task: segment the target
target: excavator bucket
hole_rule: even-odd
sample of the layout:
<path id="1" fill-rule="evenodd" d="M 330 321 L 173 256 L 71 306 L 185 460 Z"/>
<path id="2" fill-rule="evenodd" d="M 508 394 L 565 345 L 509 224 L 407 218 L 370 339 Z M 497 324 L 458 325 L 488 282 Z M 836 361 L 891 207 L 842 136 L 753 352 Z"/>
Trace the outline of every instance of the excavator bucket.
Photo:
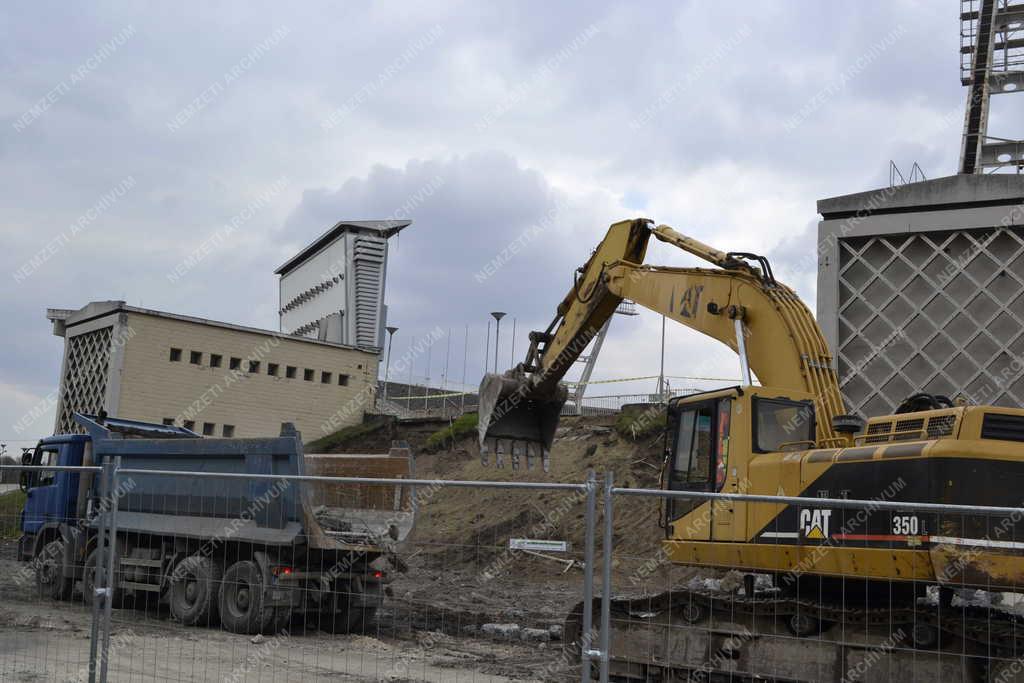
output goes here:
<path id="1" fill-rule="evenodd" d="M 512 468 L 518 469 L 524 456 L 527 468 L 532 468 L 535 458 L 540 457 L 545 471 L 549 470 L 549 454 L 562 407 L 567 399 L 567 390 L 559 384 L 551 391 L 539 391 L 524 377 L 505 375 L 485 374 L 479 389 L 479 421 L 478 428 L 482 463 L 488 466 L 490 454 L 494 453 L 496 466 L 503 467 L 506 456 L 510 456 Z"/>

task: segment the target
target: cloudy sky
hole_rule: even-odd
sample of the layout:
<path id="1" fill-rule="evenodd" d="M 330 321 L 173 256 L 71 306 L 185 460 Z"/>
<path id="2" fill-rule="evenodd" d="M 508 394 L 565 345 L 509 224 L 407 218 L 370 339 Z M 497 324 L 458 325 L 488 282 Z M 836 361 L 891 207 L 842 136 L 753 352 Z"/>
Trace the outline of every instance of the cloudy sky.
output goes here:
<path id="1" fill-rule="evenodd" d="M 11 427 L 54 391 L 63 347 L 44 317 L 47 306 L 73 308 L 101 299 L 277 329 L 275 267 L 336 220 L 409 216 L 416 222 L 393 245 L 388 297 L 398 350 L 436 326 L 453 330 L 449 378 L 461 381 L 464 326 L 470 325 L 468 383 L 480 379 L 487 312 L 498 308 L 517 318 L 519 356 L 527 328 L 543 327 L 608 223 L 646 215 L 724 249 L 767 253 L 813 308 L 815 200 L 885 185 L 890 158 L 906 170 L 917 160 L 930 178 L 956 171 L 964 92 L 958 81 L 958 2 L 881 0 L 852 3 L 576 2 L 403 2 L 150 4 L 36 2 L 4 6 L 0 90 L 0 198 L 3 208 L 4 352 L 0 358 L 0 440 L 33 439 L 52 428 L 52 413 L 21 435 Z M 604 379 L 657 374 L 660 317 L 617 318 L 596 373 Z M 680 376 L 737 376 L 729 351 L 686 330 L 669 329 L 667 373 Z M 519 254 L 488 278 L 476 277 L 508 244 L 519 240 Z M 696 265 L 693 260 L 655 243 L 649 262 Z M 649 382 L 602 385 L 595 395 L 653 390 Z M 443 341 L 432 354 L 430 374 L 438 382 L 448 344 Z M 202 243 L 210 247 L 198 265 L 169 278 Z M 510 364 L 511 325 L 505 319 L 500 365 Z M 1009 116 L 995 109 L 993 134 Z M 427 375 L 426 358 L 419 359 L 414 374 Z"/>

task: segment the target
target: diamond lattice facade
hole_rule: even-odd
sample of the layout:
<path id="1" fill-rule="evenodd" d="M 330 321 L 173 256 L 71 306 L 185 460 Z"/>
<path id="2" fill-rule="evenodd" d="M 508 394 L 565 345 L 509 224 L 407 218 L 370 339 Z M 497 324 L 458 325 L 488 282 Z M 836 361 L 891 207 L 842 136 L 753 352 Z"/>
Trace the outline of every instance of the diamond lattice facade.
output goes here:
<path id="1" fill-rule="evenodd" d="M 851 412 L 867 416 L 891 412 L 905 397 L 918 392 L 937 393 L 978 403 L 1024 406 L 1024 178 L 1018 176 L 971 176 L 961 175 L 819 201 L 818 294 L 818 318 L 835 357 L 843 395 Z"/>

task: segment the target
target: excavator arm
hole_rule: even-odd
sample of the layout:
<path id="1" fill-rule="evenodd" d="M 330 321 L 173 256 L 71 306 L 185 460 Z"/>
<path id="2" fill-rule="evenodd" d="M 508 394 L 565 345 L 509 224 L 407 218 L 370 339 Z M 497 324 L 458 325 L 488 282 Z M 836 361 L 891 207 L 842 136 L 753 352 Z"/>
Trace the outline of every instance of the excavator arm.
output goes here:
<path id="1" fill-rule="evenodd" d="M 809 393 L 816 397 L 818 440 L 834 439 L 831 417 L 844 412 L 837 379 L 824 338 L 813 316 L 794 291 L 775 280 L 767 259 L 750 253 L 722 252 L 664 226 L 652 227 L 649 220 L 638 219 L 614 224 L 585 265 L 576 271 L 574 285 L 559 305 L 555 319 L 545 332 L 532 332 L 526 361 L 504 375 L 486 375 L 481 383 L 479 433 L 483 457 L 493 448 L 501 461 L 507 441 L 514 458 L 539 447 L 546 458 L 567 392 L 560 381 L 624 298 L 725 343 L 740 355 L 742 382 L 750 384 L 752 371 L 763 385 Z M 642 264 L 650 235 L 715 264 L 719 269 L 673 268 Z"/>

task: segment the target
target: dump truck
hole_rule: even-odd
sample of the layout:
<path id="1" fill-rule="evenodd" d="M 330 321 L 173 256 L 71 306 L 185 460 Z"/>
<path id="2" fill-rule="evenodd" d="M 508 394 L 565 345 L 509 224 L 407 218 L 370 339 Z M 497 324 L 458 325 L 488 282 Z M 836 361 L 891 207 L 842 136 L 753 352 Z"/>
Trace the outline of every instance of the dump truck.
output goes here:
<path id="1" fill-rule="evenodd" d="M 204 438 L 185 428 L 120 419 L 75 415 L 84 433 L 47 436 L 22 460 L 25 465 L 71 467 L 117 462 L 119 474 L 113 488 L 104 492 L 101 472 L 77 470 L 25 470 L 20 483 L 27 496 L 20 522 L 19 559 L 30 564 L 40 594 L 63 601 L 80 592 L 88 601 L 96 598 L 97 566 L 111 556 L 109 525 L 113 525 L 113 586 L 108 598 L 114 606 L 166 603 L 172 616 L 185 625 L 220 625 L 232 633 L 270 633 L 284 628 L 299 616 L 309 625 L 332 633 L 363 630 L 383 601 L 392 570 L 403 567 L 394 550 L 413 527 L 406 486 L 350 485 L 335 487 L 338 499 L 388 501 L 387 509 L 331 507 L 339 500 L 315 500 L 311 482 L 274 477 L 309 474 L 299 433 L 287 422 L 276 438 Z M 394 448 L 374 475 L 391 478 L 409 474 L 409 449 Z M 360 474 L 367 474 L 367 456 L 357 456 Z M 196 472 L 228 476 L 194 476 Z"/>

